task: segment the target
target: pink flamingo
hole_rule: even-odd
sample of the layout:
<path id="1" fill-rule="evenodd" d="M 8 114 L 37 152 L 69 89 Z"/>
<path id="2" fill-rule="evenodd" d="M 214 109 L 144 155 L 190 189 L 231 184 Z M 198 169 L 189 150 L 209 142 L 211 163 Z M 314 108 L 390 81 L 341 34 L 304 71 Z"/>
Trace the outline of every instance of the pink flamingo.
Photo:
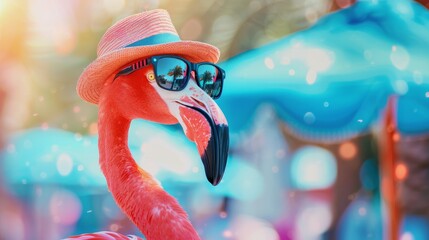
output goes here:
<path id="1" fill-rule="evenodd" d="M 162 240 L 166 239 L 189 240 L 200 239 L 186 213 L 172 196 L 168 194 L 150 174 L 139 167 L 134 160 L 127 145 L 129 127 L 132 119 L 139 118 L 163 124 L 181 124 L 187 137 L 196 144 L 204 165 L 207 178 L 214 185 L 219 184 L 225 169 L 229 142 L 227 121 L 214 100 L 197 83 L 193 75 L 189 73 L 187 85 L 181 91 L 170 91 L 162 88 L 155 78 L 154 63 L 147 62 L 152 55 L 169 54 L 182 57 L 196 62 L 217 62 L 219 55 L 218 49 L 206 44 L 188 41 L 172 41 L 164 39 L 177 36 L 166 10 L 153 10 L 129 17 L 119 22 L 109 29 L 100 41 L 97 60 L 86 69 L 80 78 L 77 89 L 80 96 L 85 100 L 99 105 L 99 141 L 100 167 L 106 178 L 109 190 L 120 207 L 145 236 L 149 240 Z M 141 239 L 135 236 L 126 236 L 112 232 L 100 232 L 70 237 L 69 239 Z M 142 43 L 141 39 L 153 39 L 160 34 L 164 36 L 153 41 L 161 41 L 153 44 Z M 138 40 L 140 46 L 131 48 L 123 47 Z M 126 40 L 120 37 L 127 28 Z M 118 74 L 122 66 L 129 66 Z M 124 60 L 127 50 L 129 54 Z"/>

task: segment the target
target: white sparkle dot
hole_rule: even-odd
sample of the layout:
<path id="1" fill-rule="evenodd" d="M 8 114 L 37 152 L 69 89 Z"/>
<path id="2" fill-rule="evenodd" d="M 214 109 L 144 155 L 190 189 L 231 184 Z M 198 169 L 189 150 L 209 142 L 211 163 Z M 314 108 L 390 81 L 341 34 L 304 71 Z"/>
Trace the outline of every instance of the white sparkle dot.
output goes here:
<path id="1" fill-rule="evenodd" d="M 311 85 L 314 84 L 317 78 L 317 72 L 312 70 L 310 70 L 307 72 L 306 79 L 307 84 Z"/>
<path id="2" fill-rule="evenodd" d="M 233 235 L 231 231 L 230 230 L 226 230 L 223 232 L 223 236 L 226 238 L 231 238 Z"/>
<path id="3" fill-rule="evenodd" d="M 401 240 L 414 240 L 414 238 L 412 234 L 408 232 L 404 232 L 406 233 L 403 233 L 400 239 Z"/>
<path id="4" fill-rule="evenodd" d="M 79 164 L 77 168 L 78 171 L 83 171 L 84 170 L 84 166 L 81 164 Z"/>
<path id="5" fill-rule="evenodd" d="M 407 68 L 409 64 L 410 58 L 408 51 L 404 48 L 399 46 L 393 46 L 392 49 L 392 51 L 390 55 L 390 59 L 392 63 L 397 69 L 402 70 L 406 69 Z"/>
<path id="6" fill-rule="evenodd" d="M 367 212 L 366 208 L 362 207 L 360 208 L 359 208 L 358 212 L 359 210 L 359 215 L 364 216 L 365 216 Z"/>
<path id="7" fill-rule="evenodd" d="M 54 152 L 58 151 L 59 149 L 60 148 L 56 145 L 52 145 L 51 147 L 51 151 Z"/>
<path id="8" fill-rule="evenodd" d="M 269 69 L 274 69 L 274 62 L 271 58 L 267 57 L 268 58 L 265 58 L 264 62 L 266 67 Z"/>
<path id="9" fill-rule="evenodd" d="M 396 80 L 394 83 L 394 88 L 395 92 L 401 95 L 403 95 L 407 93 L 408 91 L 408 85 L 406 81 L 402 80 Z"/>
<path id="10" fill-rule="evenodd" d="M 311 112 L 307 112 L 304 114 L 304 118 L 303 118 L 305 123 L 309 124 L 313 124 L 315 121 L 315 115 Z"/>
<path id="11" fill-rule="evenodd" d="M 7 152 L 10 153 L 14 153 L 16 149 L 15 150 L 15 145 L 13 144 L 8 144 L 6 148 Z"/>
<path id="12" fill-rule="evenodd" d="M 57 159 L 56 166 L 57 164 L 57 169 L 58 171 L 61 176 L 66 176 L 70 174 L 72 170 L 73 166 L 73 161 L 71 157 L 67 154 L 63 154 L 65 153 L 62 154 L 61 153 Z"/>
<path id="13" fill-rule="evenodd" d="M 275 173 L 276 173 L 280 170 L 279 169 L 277 166 L 273 166 L 272 168 L 272 172 Z"/>

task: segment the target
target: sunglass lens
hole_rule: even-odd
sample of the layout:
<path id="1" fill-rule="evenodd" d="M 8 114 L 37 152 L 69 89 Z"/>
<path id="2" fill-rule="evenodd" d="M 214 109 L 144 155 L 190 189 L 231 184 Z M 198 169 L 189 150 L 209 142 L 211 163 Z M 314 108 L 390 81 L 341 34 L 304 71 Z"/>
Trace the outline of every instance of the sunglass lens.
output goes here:
<path id="1" fill-rule="evenodd" d="M 166 58 L 157 59 L 156 72 L 156 79 L 159 85 L 163 88 L 168 90 L 177 91 L 181 90 L 186 86 L 187 82 L 187 74 L 188 68 L 186 63 L 182 60 L 168 57 Z"/>
<path id="2" fill-rule="evenodd" d="M 197 78 L 198 84 L 207 94 L 213 98 L 215 98 L 219 97 L 220 93 L 221 93 L 222 83 L 221 75 L 218 68 L 213 65 L 209 64 L 202 64 L 200 65 L 199 65 L 197 70 L 198 74 Z"/>

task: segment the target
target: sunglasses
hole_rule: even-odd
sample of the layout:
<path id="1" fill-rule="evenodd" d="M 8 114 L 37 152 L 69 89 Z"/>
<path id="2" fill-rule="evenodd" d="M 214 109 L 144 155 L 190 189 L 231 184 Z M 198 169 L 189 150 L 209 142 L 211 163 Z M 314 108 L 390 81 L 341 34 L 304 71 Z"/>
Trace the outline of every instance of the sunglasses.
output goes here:
<path id="1" fill-rule="evenodd" d="M 223 86 L 223 82 L 226 74 L 224 70 L 215 64 L 207 62 L 193 63 L 181 57 L 168 55 L 163 55 L 159 56 L 155 56 L 141 60 L 122 70 L 114 77 L 116 78 L 122 75 L 127 75 L 152 63 L 157 84 L 163 89 L 171 91 L 182 91 L 187 85 L 191 76 L 191 72 L 195 72 L 195 77 L 197 85 L 215 100 L 221 96 Z"/>

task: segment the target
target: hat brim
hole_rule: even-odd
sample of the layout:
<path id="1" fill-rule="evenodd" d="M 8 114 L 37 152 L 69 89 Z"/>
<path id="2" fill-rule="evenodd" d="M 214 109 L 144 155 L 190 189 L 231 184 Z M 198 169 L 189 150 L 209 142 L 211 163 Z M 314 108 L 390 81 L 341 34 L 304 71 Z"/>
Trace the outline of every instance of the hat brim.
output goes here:
<path id="1" fill-rule="evenodd" d="M 91 103 L 98 104 L 100 96 L 104 86 L 112 82 L 115 75 L 121 68 L 139 59 L 157 55 L 169 54 L 170 55 L 178 55 L 184 57 L 193 62 L 209 62 L 216 63 L 219 59 L 220 54 L 218 48 L 205 43 L 193 41 L 180 41 L 164 44 L 140 46 L 119 49 L 99 57 L 88 66 L 81 75 L 78 81 L 77 88 L 76 87 L 78 95 L 83 99 Z"/>

